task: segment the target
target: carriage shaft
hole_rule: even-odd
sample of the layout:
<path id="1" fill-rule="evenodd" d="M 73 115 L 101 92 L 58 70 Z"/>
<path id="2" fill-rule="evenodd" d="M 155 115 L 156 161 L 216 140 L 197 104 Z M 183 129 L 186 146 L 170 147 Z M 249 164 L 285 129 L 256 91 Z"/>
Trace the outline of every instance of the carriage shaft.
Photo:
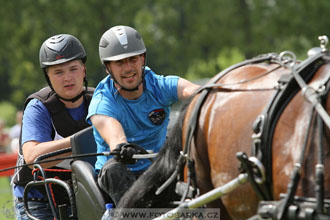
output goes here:
<path id="1" fill-rule="evenodd" d="M 213 201 L 231 192 L 240 186 L 248 181 L 248 174 L 244 173 L 242 174 L 241 174 L 236 178 L 232 180 L 226 184 L 220 187 L 218 187 L 204 194 L 199 197 L 188 202 L 182 204 L 176 208 L 157 218 L 153 219 L 154 220 L 163 220 L 172 219 L 171 216 L 176 216 L 173 214 L 179 213 L 185 210 L 186 209 L 192 209 L 200 207 Z"/>

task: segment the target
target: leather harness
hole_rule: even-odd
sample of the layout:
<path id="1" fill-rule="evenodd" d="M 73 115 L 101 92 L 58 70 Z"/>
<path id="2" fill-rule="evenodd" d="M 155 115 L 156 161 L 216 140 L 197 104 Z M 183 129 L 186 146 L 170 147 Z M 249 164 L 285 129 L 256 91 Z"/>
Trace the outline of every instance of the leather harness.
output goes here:
<path id="1" fill-rule="evenodd" d="M 282 112 L 297 92 L 301 89 L 293 76 L 289 74 L 285 74 L 280 78 L 278 82 L 280 86 L 272 97 L 264 110 L 256 119 L 253 126 L 253 133 L 252 156 L 255 156 L 260 159 L 264 166 L 267 174 L 265 184 L 258 185 L 253 178 L 249 176 L 249 180 L 253 188 L 262 200 L 272 200 L 272 157 L 271 150 L 273 133 L 278 120 Z M 183 170 L 184 163 L 191 161 L 189 157 L 190 154 L 191 142 L 197 126 L 197 122 L 201 108 L 209 93 L 215 87 L 220 90 L 231 90 L 224 88 L 220 88 L 224 85 L 216 84 L 218 80 L 231 71 L 237 68 L 245 65 L 266 62 L 280 62 L 278 59 L 278 55 L 274 53 L 263 55 L 244 61 L 228 68 L 218 74 L 211 82 L 200 89 L 196 94 L 200 94 L 197 100 L 194 108 L 189 119 L 189 126 L 186 132 L 186 139 L 184 145 L 183 151 L 179 157 L 176 170 L 168 180 L 159 189 L 158 193 L 177 177 L 181 180 L 183 180 L 183 176 L 180 177 L 180 170 Z M 329 56 L 323 53 L 319 53 L 301 62 L 297 68 L 297 73 L 303 78 L 306 83 L 310 81 L 320 66 L 329 60 Z M 196 192 L 191 195 L 197 196 L 197 185 L 196 180 L 193 180 L 193 190 Z M 188 168 L 188 172 L 193 173 L 195 172 L 194 168 Z M 329 82 L 329 78 L 322 83 L 326 84 Z M 177 189 L 184 187 L 177 185 Z M 189 186 L 184 190 L 188 191 Z M 195 174 L 190 174 L 190 176 L 195 176 Z M 179 194 L 187 194 L 182 192 Z"/>

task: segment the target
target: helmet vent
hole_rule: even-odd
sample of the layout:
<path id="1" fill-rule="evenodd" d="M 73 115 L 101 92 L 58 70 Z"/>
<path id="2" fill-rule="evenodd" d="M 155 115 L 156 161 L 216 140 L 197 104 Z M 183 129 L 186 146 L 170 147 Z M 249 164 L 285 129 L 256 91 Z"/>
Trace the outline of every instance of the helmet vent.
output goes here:
<path id="1" fill-rule="evenodd" d="M 82 45 L 78 39 L 71 35 L 67 34 L 61 34 L 52 37 L 46 40 L 42 45 L 40 49 L 39 59 L 40 61 L 40 66 L 43 68 L 50 66 L 59 64 L 73 60 L 80 59 L 84 62 L 86 59 L 86 54 L 84 49 Z"/>
<path id="2" fill-rule="evenodd" d="M 125 47 L 126 50 L 128 42 L 126 32 L 123 26 L 120 26 L 118 27 L 113 30 L 115 34 L 121 45 Z"/>
<path id="3" fill-rule="evenodd" d="M 60 52 L 61 51 L 65 49 L 68 43 L 67 41 L 64 41 L 64 39 L 62 35 L 61 35 L 56 38 L 50 38 L 49 41 L 46 41 L 46 44 L 48 48 L 54 51 Z"/>
<path id="4" fill-rule="evenodd" d="M 106 39 L 102 38 L 99 44 L 100 47 L 106 48 L 109 44 L 109 43 Z"/>
<path id="5" fill-rule="evenodd" d="M 142 39 L 141 35 L 137 32 L 136 33 L 136 38 L 140 40 Z"/>

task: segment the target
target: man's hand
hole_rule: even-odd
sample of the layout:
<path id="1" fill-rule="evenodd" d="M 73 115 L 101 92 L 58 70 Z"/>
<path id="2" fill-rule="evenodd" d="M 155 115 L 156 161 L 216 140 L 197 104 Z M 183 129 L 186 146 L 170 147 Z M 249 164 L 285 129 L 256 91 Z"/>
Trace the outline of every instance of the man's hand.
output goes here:
<path id="1" fill-rule="evenodd" d="M 143 148 L 138 145 L 131 143 L 120 143 L 122 144 L 118 144 L 114 150 L 111 152 L 117 153 L 114 157 L 114 159 L 125 164 L 133 164 L 137 161 L 131 157 L 135 154 L 143 154 L 147 153 Z"/>

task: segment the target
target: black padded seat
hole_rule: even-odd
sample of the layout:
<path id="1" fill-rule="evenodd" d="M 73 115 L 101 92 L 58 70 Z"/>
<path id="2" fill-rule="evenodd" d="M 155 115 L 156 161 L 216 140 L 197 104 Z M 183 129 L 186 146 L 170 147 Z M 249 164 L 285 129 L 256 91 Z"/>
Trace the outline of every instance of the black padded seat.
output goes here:
<path id="1" fill-rule="evenodd" d="M 96 182 L 97 177 L 94 168 L 96 157 L 85 157 L 87 158 L 75 159 L 71 163 L 73 191 L 74 191 L 77 211 L 78 219 L 81 220 L 101 219 L 102 215 L 104 214 L 106 201 L 110 201 L 102 193 Z M 96 144 L 94 139 L 92 126 L 83 130 L 78 132 L 71 137 L 71 142 L 72 154 L 75 155 L 87 153 L 96 153 Z"/>
<path id="2" fill-rule="evenodd" d="M 89 153 L 96 153 L 97 149 L 96 150 L 96 145 L 93 133 L 93 129 L 92 127 L 88 127 L 78 132 L 72 136 L 71 137 L 71 141 L 72 155 L 86 154 Z M 82 160 L 87 162 L 94 166 L 96 161 L 96 157 L 92 157 L 87 157 L 76 159 L 73 160 Z"/>

